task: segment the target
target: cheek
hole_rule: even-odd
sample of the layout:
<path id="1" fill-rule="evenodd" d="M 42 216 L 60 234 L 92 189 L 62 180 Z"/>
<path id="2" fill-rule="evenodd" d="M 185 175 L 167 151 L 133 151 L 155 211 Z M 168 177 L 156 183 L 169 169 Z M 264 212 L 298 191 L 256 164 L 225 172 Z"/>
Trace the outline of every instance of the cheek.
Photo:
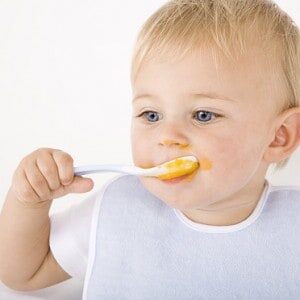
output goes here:
<path id="1" fill-rule="evenodd" d="M 262 151 L 262 144 L 260 140 L 254 139 L 254 135 L 251 131 L 243 130 L 229 137 L 220 139 L 215 143 L 214 150 L 212 150 L 211 157 L 214 163 L 214 167 L 211 171 L 211 175 L 219 177 L 220 181 L 226 177 L 230 181 L 229 177 L 238 181 L 247 178 L 253 174 L 257 169 L 259 165 L 261 159 Z"/>
<path id="2" fill-rule="evenodd" d="M 147 163 L 147 162 L 144 161 L 149 157 L 151 157 L 150 153 L 151 153 L 150 149 L 152 148 L 148 146 L 148 143 L 149 139 L 147 139 L 147 135 L 143 132 L 134 127 L 132 127 L 131 134 L 131 147 L 132 159 L 135 165 L 141 167 L 146 167 Z"/>

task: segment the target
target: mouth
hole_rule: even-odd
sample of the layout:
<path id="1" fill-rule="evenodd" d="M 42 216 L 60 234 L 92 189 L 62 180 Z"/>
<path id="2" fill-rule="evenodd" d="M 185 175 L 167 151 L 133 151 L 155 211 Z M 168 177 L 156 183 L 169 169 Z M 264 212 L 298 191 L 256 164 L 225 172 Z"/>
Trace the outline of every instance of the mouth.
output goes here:
<path id="1" fill-rule="evenodd" d="M 192 156 L 196 159 L 197 159 L 195 155 L 193 154 L 183 154 L 185 155 L 180 155 L 172 157 L 170 157 L 159 163 L 157 163 L 154 165 L 152 166 L 156 166 L 165 164 L 178 159 L 184 158 L 188 156 Z"/>
<path id="2" fill-rule="evenodd" d="M 171 179 L 160 179 L 162 182 L 168 185 L 175 184 L 177 184 L 181 182 L 191 182 L 194 177 L 196 174 L 198 170 L 196 170 L 191 173 L 187 174 Z"/>
<path id="3" fill-rule="evenodd" d="M 190 175 L 196 170 L 199 168 L 199 162 L 198 162 L 196 157 L 192 156 L 190 157 L 186 156 L 184 157 L 180 157 L 163 164 L 163 165 L 159 167 L 162 172 L 157 176 L 160 179 L 164 180 L 169 183 L 173 183 L 178 182 L 184 179 L 189 175 Z"/>
<path id="4" fill-rule="evenodd" d="M 190 175 L 184 175 L 179 177 L 171 179 L 165 179 L 161 181 L 167 184 L 175 184 L 180 182 L 189 176 Z"/>

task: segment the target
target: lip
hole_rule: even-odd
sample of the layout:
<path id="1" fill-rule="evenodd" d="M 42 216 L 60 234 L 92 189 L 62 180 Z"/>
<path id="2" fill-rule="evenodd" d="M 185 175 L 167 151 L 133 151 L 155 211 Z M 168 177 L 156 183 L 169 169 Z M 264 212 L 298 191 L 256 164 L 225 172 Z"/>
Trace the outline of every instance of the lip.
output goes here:
<path id="1" fill-rule="evenodd" d="M 195 156 L 193 157 L 197 158 L 196 155 L 191 153 L 192 154 L 185 153 L 187 154 L 183 154 L 171 157 L 166 158 L 165 160 L 154 164 L 152 167 L 153 167 L 164 164 L 168 162 L 182 157 L 189 156 Z"/>

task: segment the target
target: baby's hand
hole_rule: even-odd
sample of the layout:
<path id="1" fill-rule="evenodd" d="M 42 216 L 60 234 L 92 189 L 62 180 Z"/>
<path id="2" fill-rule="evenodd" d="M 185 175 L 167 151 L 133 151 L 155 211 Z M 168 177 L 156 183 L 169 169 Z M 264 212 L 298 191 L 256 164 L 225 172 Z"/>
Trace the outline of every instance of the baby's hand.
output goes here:
<path id="1" fill-rule="evenodd" d="M 12 179 L 12 190 L 19 201 L 20 201 L 31 206 L 37 205 L 64 196 L 69 193 L 82 193 L 90 191 L 93 187 L 94 183 L 90 178 L 85 178 L 78 176 L 74 176 L 73 165 L 73 160 L 70 155 L 60 150 L 47 148 L 38 149 L 22 159 L 15 172 Z"/>

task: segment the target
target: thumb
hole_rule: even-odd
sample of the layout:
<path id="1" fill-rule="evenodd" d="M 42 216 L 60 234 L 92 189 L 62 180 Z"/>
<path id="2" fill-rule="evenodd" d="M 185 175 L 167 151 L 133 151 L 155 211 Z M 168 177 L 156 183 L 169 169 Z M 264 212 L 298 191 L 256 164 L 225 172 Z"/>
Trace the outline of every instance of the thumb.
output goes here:
<path id="1" fill-rule="evenodd" d="M 94 183 L 92 179 L 90 178 L 86 178 L 79 176 L 75 176 L 74 179 L 71 184 L 64 187 L 64 190 L 68 193 L 84 193 L 90 191 L 94 187 Z"/>

